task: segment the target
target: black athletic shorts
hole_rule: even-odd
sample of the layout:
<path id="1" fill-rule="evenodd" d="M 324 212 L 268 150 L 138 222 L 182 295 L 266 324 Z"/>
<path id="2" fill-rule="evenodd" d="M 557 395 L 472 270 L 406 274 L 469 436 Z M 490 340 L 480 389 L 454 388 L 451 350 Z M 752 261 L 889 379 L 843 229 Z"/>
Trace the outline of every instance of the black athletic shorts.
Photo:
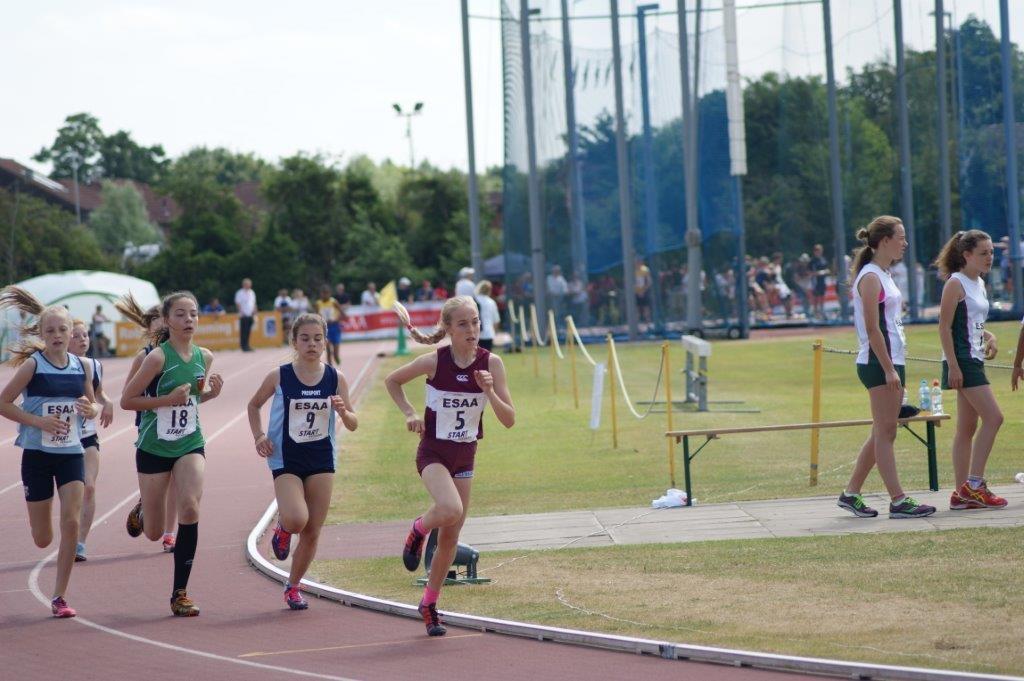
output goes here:
<path id="1" fill-rule="evenodd" d="M 87 449 L 90 447 L 95 447 L 98 451 L 100 448 L 100 446 L 97 434 L 93 434 L 81 439 L 80 442 L 83 449 Z"/>
<path id="2" fill-rule="evenodd" d="M 55 481 L 57 489 L 68 483 L 76 481 L 84 481 L 84 454 L 54 454 L 37 450 L 25 449 L 22 454 L 21 471 L 26 501 L 33 502 L 53 498 Z"/>
<path id="3" fill-rule="evenodd" d="M 136 467 L 138 473 L 147 474 L 154 474 L 171 472 L 175 464 L 181 457 L 169 457 L 159 456 L 137 449 L 136 454 Z M 181 456 L 186 456 L 190 454 L 199 454 L 205 457 L 205 449 L 200 447 Z"/>
<path id="4" fill-rule="evenodd" d="M 287 474 L 295 475 L 304 482 L 307 478 L 317 474 L 326 473 L 335 474 L 335 468 L 324 468 L 304 470 L 298 470 L 291 468 L 283 467 L 279 469 L 274 469 L 271 471 L 274 479 L 276 479 L 282 475 Z"/>

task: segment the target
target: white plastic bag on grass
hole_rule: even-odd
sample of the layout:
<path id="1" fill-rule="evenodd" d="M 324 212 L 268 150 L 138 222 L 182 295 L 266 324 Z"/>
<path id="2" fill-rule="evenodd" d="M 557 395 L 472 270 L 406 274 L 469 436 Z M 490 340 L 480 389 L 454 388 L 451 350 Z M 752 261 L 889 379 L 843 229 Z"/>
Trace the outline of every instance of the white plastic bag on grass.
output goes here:
<path id="1" fill-rule="evenodd" d="M 666 508 L 681 507 L 686 505 L 687 497 L 686 492 L 671 487 L 663 496 L 651 501 L 652 508 Z"/>

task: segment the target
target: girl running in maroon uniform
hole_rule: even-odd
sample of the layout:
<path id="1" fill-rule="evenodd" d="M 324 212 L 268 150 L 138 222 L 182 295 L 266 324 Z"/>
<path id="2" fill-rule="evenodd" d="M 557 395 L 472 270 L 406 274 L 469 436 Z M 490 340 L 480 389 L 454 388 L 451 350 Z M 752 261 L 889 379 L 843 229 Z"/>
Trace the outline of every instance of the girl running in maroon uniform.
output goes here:
<path id="1" fill-rule="evenodd" d="M 407 310 L 399 303 L 395 303 L 395 311 L 414 339 L 423 344 L 435 344 L 449 335 L 452 344 L 421 356 L 390 374 L 384 381 L 388 392 L 406 418 L 407 429 L 421 436 L 416 458 L 417 469 L 433 503 L 426 513 L 415 520 L 402 553 L 405 566 L 410 572 L 416 570 L 420 562 L 424 540 L 434 528 L 439 528 L 437 547 L 432 559 L 428 580 L 419 608 L 429 636 L 442 636 L 447 632 L 437 613 L 436 602 L 455 555 L 460 531 L 465 521 L 470 495 L 477 441 L 483 437 L 482 413 L 489 402 L 499 422 L 507 428 L 514 426 L 515 410 L 507 385 L 504 367 L 500 358 L 479 347 L 480 321 L 477 305 L 471 296 L 458 296 L 445 301 L 436 333 L 426 335 L 411 325 Z M 422 418 L 407 399 L 402 386 L 420 376 L 426 376 L 426 406 Z"/>

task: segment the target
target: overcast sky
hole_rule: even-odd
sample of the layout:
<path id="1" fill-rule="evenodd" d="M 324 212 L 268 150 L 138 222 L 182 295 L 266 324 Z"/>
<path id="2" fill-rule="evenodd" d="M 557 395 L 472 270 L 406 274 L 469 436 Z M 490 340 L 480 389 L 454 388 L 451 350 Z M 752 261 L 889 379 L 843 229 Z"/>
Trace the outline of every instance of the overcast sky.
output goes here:
<path id="1" fill-rule="evenodd" d="M 50 142 L 66 115 L 84 110 L 98 117 L 105 132 L 126 129 L 142 144 L 162 144 L 172 157 L 200 144 L 252 152 L 271 161 L 298 151 L 319 152 L 343 160 L 358 154 L 408 164 L 409 154 L 404 125 L 390 107 L 424 101 L 424 112 L 413 121 L 415 155 L 440 167 L 467 166 L 459 0 L 305 0 L 296 4 L 253 0 L 112 0 L 0 3 L 0 42 L 6 54 L 0 115 L 0 154 L 34 166 L 29 157 Z M 818 6 L 748 9 L 774 0 L 738 0 L 741 71 L 747 79 L 771 68 L 795 73 L 824 71 Z M 502 163 L 500 23 L 484 18 L 498 16 L 498 0 L 470 0 L 472 44 L 478 168 Z M 892 0 L 832 0 L 838 71 L 889 51 L 892 43 Z M 909 47 L 934 45 L 934 26 L 927 17 L 934 0 L 903 0 Z M 959 21 L 974 11 L 999 30 L 998 0 L 944 0 Z M 607 20 L 578 21 L 577 46 L 605 47 L 609 41 Z M 569 0 L 574 15 L 606 14 L 606 0 Z M 1024 2 L 1012 0 L 1011 32 L 1016 42 L 1024 37 Z M 623 21 L 623 42 L 636 40 L 635 21 Z M 660 29 L 675 31 L 674 15 L 652 19 Z M 720 14 L 710 12 L 705 27 L 720 25 Z M 557 0 L 538 0 L 530 4 L 557 8 Z M 636 3 L 622 0 L 622 13 L 631 13 Z M 722 0 L 705 0 L 705 7 L 719 7 Z M 675 0 L 665 0 L 662 9 L 674 9 Z"/>

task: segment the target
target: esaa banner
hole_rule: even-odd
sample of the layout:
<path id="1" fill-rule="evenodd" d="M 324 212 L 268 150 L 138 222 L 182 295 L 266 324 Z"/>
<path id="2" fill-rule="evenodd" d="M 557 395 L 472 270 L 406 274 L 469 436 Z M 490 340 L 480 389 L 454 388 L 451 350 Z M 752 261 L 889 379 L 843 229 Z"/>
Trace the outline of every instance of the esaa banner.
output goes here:
<path id="1" fill-rule="evenodd" d="M 213 350 L 240 349 L 240 339 L 239 318 L 235 312 L 221 315 L 200 315 L 199 323 L 192 341 L 197 345 Z M 284 342 L 281 323 L 281 315 L 279 311 L 257 313 L 250 337 L 250 346 L 264 348 L 281 346 Z M 134 323 L 119 321 L 116 325 L 116 349 L 119 356 L 133 355 L 145 346 L 148 341 L 145 337 L 143 329 Z"/>
<path id="2" fill-rule="evenodd" d="M 390 308 L 360 306 L 352 306 L 347 309 L 347 319 L 343 324 L 343 340 L 396 338 L 399 322 L 397 316 Z M 444 301 L 427 301 L 406 304 L 412 324 L 427 333 L 437 327 Z"/>

